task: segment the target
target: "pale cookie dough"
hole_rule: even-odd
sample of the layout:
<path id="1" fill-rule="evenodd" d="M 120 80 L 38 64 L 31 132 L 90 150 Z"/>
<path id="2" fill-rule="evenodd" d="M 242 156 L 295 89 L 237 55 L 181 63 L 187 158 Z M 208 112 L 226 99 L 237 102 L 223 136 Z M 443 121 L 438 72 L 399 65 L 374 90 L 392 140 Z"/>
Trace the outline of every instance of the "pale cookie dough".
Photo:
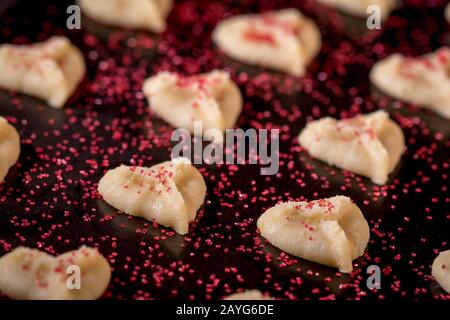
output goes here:
<path id="1" fill-rule="evenodd" d="M 107 172 L 99 182 L 98 190 L 108 204 L 121 211 L 131 215 L 144 218 L 173 229 L 178 233 L 183 235 L 188 232 L 189 223 L 195 219 L 197 212 L 203 203 L 206 195 L 206 185 L 200 172 L 191 164 L 167 161 L 148 168 L 142 167 L 130 167 L 123 165 Z"/>
<path id="2" fill-rule="evenodd" d="M 224 300 L 274 300 L 270 297 L 265 295 L 258 290 L 248 290 L 239 293 L 235 293 L 225 298 Z"/>
<path id="3" fill-rule="evenodd" d="M 29 45 L 18 45 L 4 44 L 0 46 L 0 63 L 1 67 L 0 78 L 0 87 L 10 90 L 16 91 L 43 99 L 51 106 L 55 108 L 62 108 L 73 93 L 85 74 L 86 69 L 84 59 L 80 51 L 65 37 L 53 37 L 46 41 Z"/>
<path id="4" fill-rule="evenodd" d="M 415 58 L 406 57 L 400 54 L 394 54 L 383 60 L 375 64 L 370 75 L 371 82 L 387 94 L 397 99 L 429 109 L 435 112 L 445 118 L 450 119 L 450 47 L 443 47 L 435 52 L 427 54 L 423 56 Z"/>
<path id="5" fill-rule="evenodd" d="M 192 133 L 203 134 L 210 139 L 222 140 L 224 130 L 233 128 L 241 112 L 243 103 L 241 93 L 238 87 L 230 78 L 228 73 L 216 70 L 209 73 L 186 77 L 181 76 L 177 74 L 168 72 L 162 72 L 146 80 L 143 86 L 143 92 L 149 101 L 151 109 L 154 113 L 174 127 L 186 129 Z M 195 132 L 194 127 L 194 122 L 201 123 L 202 132 Z"/>
<path id="6" fill-rule="evenodd" d="M 79 250 L 68 252 L 56 257 L 39 250 L 23 247 L 19 247 L 0 258 L 0 291 L 12 299 L 23 300 L 91 300 L 100 298 L 107 288 L 111 277 L 111 268 L 106 259 L 95 249 L 83 246 Z M 76 289 L 77 283 L 70 278 L 76 273 L 68 267 L 77 266 L 80 272 L 80 288 Z"/>
<path id="7" fill-rule="evenodd" d="M 173 4 L 173 0 L 77 0 L 83 12 L 95 20 L 105 24 L 126 28 L 145 29 L 157 33 L 163 32 L 166 28 L 166 19 L 172 8 Z"/>
<path id="8" fill-rule="evenodd" d="M 448 5 L 447 6 L 445 10 L 445 15 L 448 22 L 450 23 L 450 4 Z"/>
<path id="9" fill-rule="evenodd" d="M 327 163 L 369 178 L 375 183 L 382 185 L 386 183 L 389 175 L 396 167 L 405 149 L 405 139 L 402 130 L 395 122 L 391 120 L 386 112 L 378 111 L 364 115 L 360 115 L 350 119 L 338 120 L 327 117 L 309 123 L 299 136 L 299 144 L 306 149 L 311 156 Z"/>
<path id="10" fill-rule="evenodd" d="M 289 202 L 279 204 L 269 209 L 258 219 L 257 224 L 262 236 L 268 240 L 274 246 L 292 255 L 321 264 L 338 268 L 341 272 L 348 273 L 353 270 L 352 261 L 363 255 L 370 237 L 370 230 L 367 222 L 359 208 L 348 197 L 340 196 L 308 202 Z"/>
<path id="11" fill-rule="evenodd" d="M 296 9 L 284 9 L 261 14 L 238 15 L 220 22 L 213 32 L 213 41 L 223 52 L 232 58 L 242 62 L 269 68 L 297 76 L 304 75 L 307 67 L 321 49 L 321 34 L 315 23 L 303 15 Z"/>
<path id="12" fill-rule="evenodd" d="M 4 180 L 9 170 L 18 160 L 20 153 L 20 139 L 19 135 L 17 131 L 13 126 L 9 124 L 5 118 L 0 117 L 0 183 Z"/>
<path id="13" fill-rule="evenodd" d="M 397 0 L 316 0 L 324 4 L 342 11 L 349 14 L 356 16 L 363 17 L 368 17 L 369 15 L 368 10 L 369 6 L 377 6 L 380 10 L 381 15 L 381 19 L 385 20 L 397 4 Z"/>
<path id="14" fill-rule="evenodd" d="M 441 252 L 438 256 L 434 261 L 432 267 L 432 275 L 439 284 L 446 292 L 450 294 L 450 250 L 446 250 L 448 251 Z"/>

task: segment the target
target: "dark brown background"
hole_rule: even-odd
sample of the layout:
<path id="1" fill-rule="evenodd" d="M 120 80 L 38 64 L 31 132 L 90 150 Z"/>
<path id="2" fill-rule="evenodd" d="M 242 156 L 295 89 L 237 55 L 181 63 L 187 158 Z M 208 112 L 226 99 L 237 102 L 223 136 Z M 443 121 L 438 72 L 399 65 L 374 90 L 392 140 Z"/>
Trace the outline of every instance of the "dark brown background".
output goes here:
<path id="1" fill-rule="evenodd" d="M 380 31 L 367 31 L 362 20 L 344 16 L 311 0 L 299 1 L 178 1 L 168 20 L 170 25 L 164 34 L 155 36 L 143 31 L 123 31 L 99 25 L 83 16 L 83 30 L 70 31 L 65 28 L 67 1 L 1 1 L 0 42 L 27 43 L 45 39 L 54 34 L 65 34 L 83 51 L 89 71 L 76 93 L 62 110 L 53 110 L 37 99 L 0 90 L 0 115 L 7 117 L 19 131 L 22 139 L 22 155 L 0 188 L 0 255 L 21 244 L 61 254 L 85 244 L 98 247 L 114 267 L 113 278 L 104 298 L 217 299 L 237 290 L 256 288 L 280 299 L 424 299 L 448 297 L 429 276 L 431 263 L 439 251 L 450 249 L 449 171 L 450 163 L 450 122 L 422 109 L 390 100 L 372 88 L 368 81 L 368 72 L 374 62 L 396 51 L 416 55 L 428 52 L 448 43 L 449 28 L 442 13 L 446 1 L 404 1 Z M 246 104 L 238 124 L 241 128 L 277 128 L 281 130 L 280 173 L 272 177 L 259 176 L 259 166 L 199 166 L 209 187 L 206 203 L 188 235 L 183 237 L 140 219 L 122 215 L 102 201 L 96 191 L 96 184 L 104 171 L 121 163 L 150 165 L 169 159 L 171 128 L 151 113 L 140 91 L 144 78 L 161 69 L 178 71 L 185 74 L 208 71 L 214 68 L 227 68 L 242 90 Z M 256 220 L 262 212 L 278 202 L 290 199 L 315 199 L 336 194 L 350 195 L 362 209 L 372 228 L 371 240 L 365 256 L 357 260 L 353 275 L 338 275 L 335 270 L 285 255 L 260 239 L 256 230 Z M 324 47 L 304 78 L 297 78 L 243 65 L 225 58 L 210 42 L 210 32 L 219 20 L 232 14 L 263 11 L 285 7 L 297 7 L 319 24 L 323 35 Z M 344 117 L 384 107 L 401 125 L 407 138 L 408 150 L 386 187 L 380 188 L 366 179 L 327 166 L 310 158 L 297 144 L 296 137 L 307 121 L 327 115 Z M 376 263 L 383 270 L 382 289 L 375 293 L 366 289 L 366 267 Z"/>

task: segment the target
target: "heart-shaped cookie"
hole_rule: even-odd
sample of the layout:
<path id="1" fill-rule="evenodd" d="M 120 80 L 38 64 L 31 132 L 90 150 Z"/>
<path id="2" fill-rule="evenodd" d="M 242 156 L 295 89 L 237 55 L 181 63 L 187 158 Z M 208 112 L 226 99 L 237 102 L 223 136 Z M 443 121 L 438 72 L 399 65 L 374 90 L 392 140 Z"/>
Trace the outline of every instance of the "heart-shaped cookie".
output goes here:
<path id="1" fill-rule="evenodd" d="M 106 259 L 95 249 L 84 246 L 77 250 L 68 252 L 56 257 L 41 251 L 24 247 L 19 247 L 0 258 L 0 291 L 12 299 L 25 300 L 90 300 L 100 298 L 108 286 L 111 276 L 111 268 Z"/>
<path id="2" fill-rule="evenodd" d="M 18 133 L 16 129 L 7 122 L 5 118 L 0 117 L 0 183 L 2 182 L 7 174 L 9 169 L 16 163 L 19 157 L 20 153 L 20 138 Z"/>
<path id="3" fill-rule="evenodd" d="M 206 184 L 200 172 L 191 164 L 175 161 L 168 161 L 149 167 L 131 167 L 123 165 L 108 171 L 99 182 L 98 190 L 106 202 L 117 209 L 131 215 L 141 217 L 167 227 L 171 227 L 178 233 L 182 235 L 188 233 L 189 223 L 195 219 L 198 210 L 204 202 L 206 191 Z"/>
<path id="4" fill-rule="evenodd" d="M 308 202 L 288 202 L 279 204 L 269 209 L 258 219 L 257 224 L 262 236 L 276 247 L 292 255 L 318 263 L 337 268 L 342 272 L 348 273 L 352 271 L 352 261 L 363 254 L 370 238 L 370 230 L 368 224 L 359 208 L 348 197 L 340 196 Z"/>
<path id="5" fill-rule="evenodd" d="M 216 45 L 226 54 L 234 59 L 250 64 L 261 66 L 298 76 L 302 76 L 305 72 L 307 66 L 317 54 L 321 47 L 321 34 L 315 23 L 306 17 L 296 9 L 285 9 L 265 13 L 233 16 L 219 23 L 213 33 L 213 39 Z"/>

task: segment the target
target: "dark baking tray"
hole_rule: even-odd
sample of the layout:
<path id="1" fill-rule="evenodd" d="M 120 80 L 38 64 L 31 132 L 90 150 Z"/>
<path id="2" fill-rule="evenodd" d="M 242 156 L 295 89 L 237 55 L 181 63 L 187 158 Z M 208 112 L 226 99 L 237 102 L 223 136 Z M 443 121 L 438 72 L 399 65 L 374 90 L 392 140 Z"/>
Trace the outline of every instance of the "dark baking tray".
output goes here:
<path id="1" fill-rule="evenodd" d="M 1 1 L 0 42 L 27 43 L 45 39 L 54 34 L 65 34 L 83 51 L 88 67 L 87 76 L 64 109 L 54 110 L 35 98 L 0 90 L 0 114 L 8 118 L 20 132 L 22 143 L 21 159 L 0 187 L 0 255 L 20 245 L 38 248 L 53 253 L 61 253 L 83 245 L 96 246 L 109 260 L 114 269 L 112 279 L 104 299 L 217 299 L 241 289 L 258 289 L 280 299 L 449 299 L 430 277 L 430 266 L 439 251 L 450 249 L 450 122 L 420 108 L 391 100 L 370 86 L 367 73 L 375 61 L 397 51 L 413 55 L 422 54 L 449 43 L 449 28 L 442 14 L 446 1 L 404 1 L 380 31 L 367 31 L 363 20 L 342 15 L 313 1 L 209 1 L 177 1 L 169 19 L 169 27 L 162 35 L 156 36 L 143 31 L 120 30 L 100 25 L 83 16 L 81 30 L 68 31 L 66 27 L 68 1 Z M 214 68 L 224 68 L 230 71 L 242 90 L 246 104 L 237 126 L 244 128 L 277 128 L 281 130 L 280 171 L 275 177 L 260 176 L 258 165 L 218 166 L 199 165 L 208 185 L 208 195 L 203 209 L 185 237 L 141 219 L 121 214 L 101 200 L 96 191 L 97 181 L 106 170 L 122 163 L 150 165 L 169 159 L 171 127 L 152 114 L 140 90 L 145 77 L 165 68 L 187 74 L 208 71 Z M 335 270 L 286 255 L 265 242 L 257 233 L 256 220 L 263 211 L 278 202 L 293 199 L 315 199 L 336 194 L 350 195 L 363 211 L 371 226 L 371 239 L 365 256 L 357 260 L 352 275 L 340 275 Z M 217 21 L 232 14 L 263 11 L 295 6 L 317 21 L 323 34 L 324 47 L 304 78 L 297 78 L 239 64 L 224 57 L 211 43 L 210 33 Z M 307 121 L 328 115 L 344 117 L 384 108 L 401 124 L 406 136 L 408 149 L 387 185 L 379 188 L 368 180 L 315 161 L 299 148 L 296 137 Z M 376 291 L 368 290 L 366 268 L 374 264 L 383 269 L 382 288 Z"/>

